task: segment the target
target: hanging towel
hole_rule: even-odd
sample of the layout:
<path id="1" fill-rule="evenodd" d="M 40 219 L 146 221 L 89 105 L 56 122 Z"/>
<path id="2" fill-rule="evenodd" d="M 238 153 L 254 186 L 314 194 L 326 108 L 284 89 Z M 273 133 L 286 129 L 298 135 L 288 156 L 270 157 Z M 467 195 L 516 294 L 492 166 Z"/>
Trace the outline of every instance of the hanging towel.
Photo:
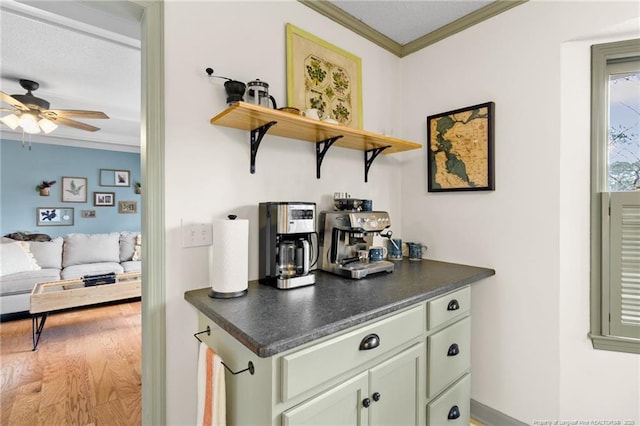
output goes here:
<path id="1" fill-rule="evenodd" d="M 197 386 L 197 426 L 226 426 L 226 406 L 225 383 L 225 373 L 221 358 L 209 347 L 205 343 L 201 343 L 199 352 Z"/>

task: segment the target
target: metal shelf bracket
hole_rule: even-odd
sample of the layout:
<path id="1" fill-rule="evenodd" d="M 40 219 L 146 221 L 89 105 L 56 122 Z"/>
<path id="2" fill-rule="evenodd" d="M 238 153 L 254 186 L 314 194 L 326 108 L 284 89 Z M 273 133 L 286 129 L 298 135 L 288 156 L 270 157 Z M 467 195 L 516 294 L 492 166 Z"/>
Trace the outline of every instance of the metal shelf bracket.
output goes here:
<path id="1" fill-rule="evenodd" d="M 320 141 L 316 143 L 316 175 L 317 179 L 320 179 L 321 173 L 321 167 L 324 157 L 331 146 L 339 139 L 344 136 L 340 135 L 335 137 Z"/>
<path id="2" fill-rule="evenodd" d="M 277 121 L 271 121 L 255 129 L 251 130 L 251 137 L 250 141 L 251 149 L 251 156 L 250 173 L 255 175 L 255 161 L 258 149 L 261 142 L 264 136 L 267 132 L 271 126 L 277 124 Z"/>
<path id="3" fill-rule="evenodd" d="M 371 166 L 376 157 L 384 150 L 391 147 L 391 145 L 382 147 L 376 148 L 364 151 L 365 173 L 364 179 L 365 183 L 368 182 L 368 173 Z"/>

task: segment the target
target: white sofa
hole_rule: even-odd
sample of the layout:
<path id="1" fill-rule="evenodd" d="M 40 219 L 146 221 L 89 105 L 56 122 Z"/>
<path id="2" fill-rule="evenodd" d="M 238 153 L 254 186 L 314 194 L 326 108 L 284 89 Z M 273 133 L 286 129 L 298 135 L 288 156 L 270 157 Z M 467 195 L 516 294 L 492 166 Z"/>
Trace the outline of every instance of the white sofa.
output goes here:
<path id="1" fill-rule="evenodd" d="M 84 276 L 110 273 L 139 272 L 141 268 L 141 238 L 139 232 L 114 232 L 101 234 L 68 234 L 63 237 L 57 237 L 45 242 L 35 241 L 19 241 L 4 237 L 0 246 L 0 313 L 3 317 L 7 314 L 13 314 L 29 310 L 30 295 L 35 283 L 80 278 Z"/>

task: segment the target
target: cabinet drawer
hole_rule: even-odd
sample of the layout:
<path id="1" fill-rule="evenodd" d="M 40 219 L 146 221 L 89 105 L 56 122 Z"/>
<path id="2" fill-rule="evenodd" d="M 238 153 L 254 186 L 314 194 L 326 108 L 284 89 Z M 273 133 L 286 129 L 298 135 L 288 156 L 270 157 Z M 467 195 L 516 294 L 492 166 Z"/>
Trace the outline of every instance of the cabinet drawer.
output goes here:
<path id="1" fill-rule="evenodd" d="M 428 302 L 427 303 L 427 329 L 430 330 L 453 319 L 469 312 L 470 308 L 471 291 L 469 286 L 466 287 Z"/>
<path id="2" fill-rule="evenodd" d="M 407 311 L 392 316 L 339 336 L 282 357 L 281 361 L 282 373 L 282 401 L 285 401 L 323 383 L 393 349 L 402 344 L 420 336 L 424 329 L 424 313 L 423 304 Z M 371 349 L 360 349 L 361 342 L 372 333 L 378 336 L 379 345 Z"/>
<path id="3" fill-rule="evenodd" d="M 427 393 L 429 397 L 433 397 L 438 393 L 446 386 L 460 376 L 470 368 L 470 346 L 471 320 L 469 316 L 462 320 L 432 335 L 427 338 L 428 346 L 428 366 L 427 370 L 428 378 L 428 388 Z"/>
<path id="4" fill-rule="evenodd" d="M 433 401 L 428 404 L 427 411 L 427 425 L 433 426 L 442 425 L 463 425 L 468 426 L 470 423 L 470 393 L 471 375 L 467 374 L 454 385 Z"/>

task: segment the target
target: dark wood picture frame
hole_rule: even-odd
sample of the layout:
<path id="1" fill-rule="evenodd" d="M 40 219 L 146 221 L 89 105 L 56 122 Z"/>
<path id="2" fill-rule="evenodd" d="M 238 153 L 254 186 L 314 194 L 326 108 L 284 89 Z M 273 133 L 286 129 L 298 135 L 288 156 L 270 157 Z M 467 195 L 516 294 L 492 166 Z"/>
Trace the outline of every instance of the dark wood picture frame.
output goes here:
<path id="1" fill-rule="evenodd" d="M 433 115 L 427 117 L 428 192 L 475 191 L 489 191 L 495 189 L 494 166 L 494 121 L 495 103 L 488 102 Z"/>
<path id="2" fill-rule="evenodd" d="M 93 192 L 93 205 L 97 207 L 108 206 L 115 206 L 115 192 Z"/>

